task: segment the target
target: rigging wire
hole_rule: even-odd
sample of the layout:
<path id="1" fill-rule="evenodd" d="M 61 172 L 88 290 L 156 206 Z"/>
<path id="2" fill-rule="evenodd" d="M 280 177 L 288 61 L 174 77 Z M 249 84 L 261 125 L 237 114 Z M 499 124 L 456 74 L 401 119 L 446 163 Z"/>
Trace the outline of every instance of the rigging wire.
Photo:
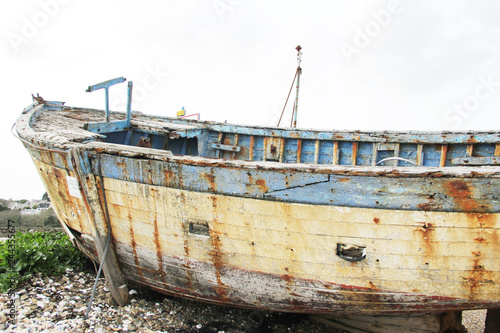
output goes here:
<path id="1" fill-rule="evenodd" d="M 286 107 L 288 101 L 291 93 L 293 89 L 294 84 L 298 73 L 298 69 L 297 69 L 288 95 L 283 109 L 279 120 L 277 126 L 278 128 L 280 124 Z M 292 120 L 293 118 L 293 113 L 292 115 Z"/>

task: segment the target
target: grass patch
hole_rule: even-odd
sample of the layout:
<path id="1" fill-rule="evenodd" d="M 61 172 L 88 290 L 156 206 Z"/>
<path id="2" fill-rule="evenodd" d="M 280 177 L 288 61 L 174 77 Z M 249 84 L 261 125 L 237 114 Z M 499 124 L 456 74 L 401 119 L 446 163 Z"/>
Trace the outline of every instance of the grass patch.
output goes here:
<path id="1" fill-rule="evenodd" d="M 34 232 L 16 233 L 14 238 L 4 242 L 0 242 L 0 284 L 2 292 L 19 287 L 35 273 L 40 273 L 46 276 L 53 276 L 60 275 L 64 272 L 66 268 L 72 268 L 83 271 L 92 266 L 91 261 L 76 248 L 73 245 L 66 234 L 62 232 L 48 232 L 36 231 Z"/>

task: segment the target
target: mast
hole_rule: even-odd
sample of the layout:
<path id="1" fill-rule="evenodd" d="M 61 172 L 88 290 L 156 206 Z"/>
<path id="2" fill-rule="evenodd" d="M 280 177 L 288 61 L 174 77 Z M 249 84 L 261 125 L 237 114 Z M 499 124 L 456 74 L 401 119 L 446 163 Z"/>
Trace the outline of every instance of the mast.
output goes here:
<path id="1" fill-rule="evenodd" d="M 302 56 L 301 49 L 302 49 L 300 45 L 299 44 L 296 48 L 297 52 L 297 59 L 298 63 L 297 72 L 297 79 L 296 92 L 296 96 L 293 115 L 294 115 L 293 123 L 293 127 L 296 128 L 297 124 L 297 112 L 298 106 L 299 88 L 300 78 L 301 72 L 302 70 L 300 66 L 301 62 L 301 54 Z"/>

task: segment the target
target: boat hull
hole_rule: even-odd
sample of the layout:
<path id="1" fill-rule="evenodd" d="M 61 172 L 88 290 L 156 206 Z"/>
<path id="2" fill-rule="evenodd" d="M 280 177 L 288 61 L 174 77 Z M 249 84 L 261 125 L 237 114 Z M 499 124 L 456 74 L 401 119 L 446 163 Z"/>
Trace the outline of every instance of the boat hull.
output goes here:
<path id="1" fill-rule="evenodd" d="M 494 308 L 500 305 L 500 262 L 498 252 L 499 214 L 492 212 L 457 212 L 419 209 L 401 205 L 400 209 L 343 206 L 322 203 L 292 202 L 301 197 L 300 188 L 309 191 L 308 186 L 295 186 L 292 197 L 264 197 L 272 183 L 257 181 L 264 178 L 281 179 L 284 171 L 274 169 L 238 168 L 252 175 L 244 192 L 227 194 L 223 189 L 223 182 L 230 188 L 231 179 L 219 179 L 217 171 L 235 167 L 220 162 L 210 165 L 178 157 L 163 160 L 113 155 L 95 149 L 81 156 L 89 161 L 88 176 L 95 180 L 101 206 L 106 208 L 111 226 L 112 242 L 123 276 L 131 282 L 150 287 L 160 292 L 213 303 L 278 311 L 321 313 L 356 313 L 379 314 L 418 312 L 438 312 L 479 308 Z M 80 183 L 85 181 L 66 152 L 49 151 L 26 145 L 41 176 L 58 217 L 76 239 L 79 247 L 91 257 L 97 258 L 88 203 L 73 179 Z M 347 260 L 338 253 L 339 244 L 350 244 L 364 248 L 366 257 Z M 363 186 L 365 174 L 351 174 L 349 182 Z M 458 195 L 456 200 L 466 207 L 474 204 L 466 197 Z M 286 171 L 291 178 L 297 177 L 303 172 L 299 169 Z M 471 179 L 449 179 L 460 187 Z M 187 165 L 191 173 L 178 176 Z M 449 188 L 440 192 L 452 196 Z"/>

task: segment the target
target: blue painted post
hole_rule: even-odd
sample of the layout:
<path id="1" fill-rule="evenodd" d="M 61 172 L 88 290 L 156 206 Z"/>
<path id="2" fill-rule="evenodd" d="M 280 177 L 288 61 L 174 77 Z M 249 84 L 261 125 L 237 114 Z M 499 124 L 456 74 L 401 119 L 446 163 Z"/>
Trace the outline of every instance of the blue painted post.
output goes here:
<path id="1" fill-rule="evenodd" d="M 128 83 L 128 91 L 127 110 L 127 128 L 131 127 L 130 126 L 131 120 L 131 113 L 132 95 L 132 91 L 133 83 L 134 82 L 130 81 Z"/>

